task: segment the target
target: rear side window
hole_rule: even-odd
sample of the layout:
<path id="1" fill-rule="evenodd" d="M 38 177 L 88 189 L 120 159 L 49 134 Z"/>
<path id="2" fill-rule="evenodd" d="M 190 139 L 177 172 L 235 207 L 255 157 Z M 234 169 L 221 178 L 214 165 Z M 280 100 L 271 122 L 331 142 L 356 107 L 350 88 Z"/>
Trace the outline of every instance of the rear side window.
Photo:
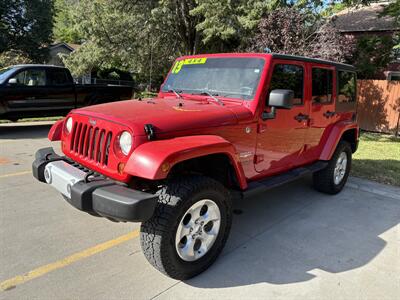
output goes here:
<path id="1" fill-rule="evenodd" d="M 332 99 L 333 81 L 333 71 L 328 69 L 320 68 L 312 68 L 312 99 L 313 103 L 319 103 L 323 104 L 327 103 L 331 103 Z"/>
<path id="2" fill-rule="evenodd" d="M 56 86 L 62 85 L 66 85 L 70 84 L 70 81 L 65 70 L 63 69 L 52 69 L 47 71 L 48 73 L 48 79 L 49 85 Z"/>
<path id="3" fill-rule="evenodd" d="M 303 92 L 304 72 L 302 66 L 287 64 L 277 64 L 274 68 L 270 84 L 269 90 L 271 91 L 275 89 L 288 89 L 294 91 L 294 98 L 293 105 L 299 105 L 303 103 Z"/>
<path id="4" fill-rule="evenodd" d="M 345 71 L 339 70 L 337 73 L 337 92 L 336 111 L 344 111 L 355 110 L 356 104 L 356 90 L 357 86 L 356 73 L 349 71 Z"/>
<path id="5" fill-rule="evenodd" d="M 355 73 L 346 71 L 339 71 L 338 74 L 338 102 L 340 103 L 344 103 L 355 102 L 356 100 L 356 82 Z"/>

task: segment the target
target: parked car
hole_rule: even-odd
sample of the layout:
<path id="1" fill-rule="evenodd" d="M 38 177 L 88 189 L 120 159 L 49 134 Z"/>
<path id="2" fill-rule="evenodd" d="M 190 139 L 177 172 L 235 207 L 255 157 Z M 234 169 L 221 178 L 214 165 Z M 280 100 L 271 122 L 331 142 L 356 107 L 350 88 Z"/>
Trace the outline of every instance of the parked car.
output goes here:
<path id="1" fill-rule="evenodd" d="M 356 120 L 356 74 L 353 66 L 327 61 L 295 56 L 274 54 L 241 54 L 237 53 L 181 57 L 175 62 L 157 97 L 153 98 L 91 106 L 72 111 L 66 118 L 55 123 L 48 134 L 51 141 L 61 141 L 63 156 L 57 155 L 51 147 L 38 150 L 33 166 L 33 174 L 35 178 L 56 188 L 70 204 L 82 211 L 116 221 L 141 222 L 141 247 L 148 261 L 161 272 L 175 279 L 187 279 L 207 269 L 216 259 L 228 238 L 232 220 L 232 197 L 244 198 L 256 192 L 264 192 L 268 202 L 268 190 L 313 172 L 314 187 L 323 193 L 336 194 L 342 190 L 350 173 L 352 154 L 357 150 L 359 131 Z"/>
<path id="2" fill-rule="evenodd" d="M 129 99 L 132 97 L 132 87 L 126 86 L 94 85 L 83 85 L 75 84 L 71 75 L 68 69 L 63 67 L 44 65 L 16 65 L 11 67 L 5 68 L 0 70 L 0 119 L 8 119 L 14 121 L 21 118 L 34 117 L 41 117 L 65 115 L 72 109 L 89 105 Z"/>

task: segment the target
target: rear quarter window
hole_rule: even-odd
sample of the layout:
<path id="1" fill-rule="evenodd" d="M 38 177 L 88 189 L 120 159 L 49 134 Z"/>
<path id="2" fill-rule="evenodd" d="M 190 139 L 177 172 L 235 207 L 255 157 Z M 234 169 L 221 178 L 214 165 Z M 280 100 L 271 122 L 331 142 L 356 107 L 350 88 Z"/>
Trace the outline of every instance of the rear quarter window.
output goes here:
<path id="1" fill-rule="evenodd" d="M 355 72 L 341 70 L 337 70 L 337 95 L 336 110 L 340 112 L 341 111 L 350 111 L 355 110 L 356 106 L 357 88 L 357 80 Z"/>

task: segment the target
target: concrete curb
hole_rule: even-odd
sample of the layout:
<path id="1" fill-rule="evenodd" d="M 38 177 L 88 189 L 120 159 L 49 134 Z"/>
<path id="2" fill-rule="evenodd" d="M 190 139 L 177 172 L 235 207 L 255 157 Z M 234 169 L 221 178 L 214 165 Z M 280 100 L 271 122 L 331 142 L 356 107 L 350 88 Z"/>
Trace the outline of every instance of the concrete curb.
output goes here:
<path id="1" fill-rule="evenodd" d="M 382 184 L 372 181 L 355 177 L 349 177 L 348 181 L 346 185 L 348 187 L 379 195 L 392 198 L 398 200 L 400 200 L 400 188 L 388 185 Z"/>
<path id="2" fill-rule="evenodd" d="M 0 127 L 27 127 L 41 125 L 52 125 L 57 121 L 31 121 L 27 122 L 9 123 L 0 123 Z"/>

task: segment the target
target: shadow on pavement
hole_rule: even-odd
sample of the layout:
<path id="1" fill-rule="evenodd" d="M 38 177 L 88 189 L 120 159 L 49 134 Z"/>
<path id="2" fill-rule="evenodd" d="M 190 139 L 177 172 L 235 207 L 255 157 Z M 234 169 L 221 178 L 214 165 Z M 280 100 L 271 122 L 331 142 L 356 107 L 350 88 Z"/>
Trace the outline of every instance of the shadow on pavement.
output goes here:
<path id="1" fill-rule="evenodd" d="M 0 139 L 11 139 L 15 140 L 22 139 L 35 139 L 46 138 L 50 129 L 52 125 L 50 124 L 36 124 L 29 123 L 25 124 L 19 124 L 15 126 L 11 126 L 10 124 L 4 125 L 6 124 L 0 124 Z"/>
<path id="2" fill-rule="evenodd" d="M 260 283 L 285 284 L 307 281 L 317 276 L 315 272 L 322 271 L 332 273 L 346 272 L 366 265 L 384 249 L 387 243 L 380 235 L 398 224 L 400 219 L 400 203 L 395 200 L 349 188 L 334 197 L 314 192 L 310 186 L 310 179 L 306 179 L 274 190 L 239 203 L 239 208 L 243 213 L 235 216 L 235 220 L 231 235 L 235 236 L 235 232 L 243 232 L 247 235 L 252 235 L 253 239 L 245 241 L 236 250 L 223 254 L 209 270 L 197 277 L 184 282 L 189 285 L 204 288 L 218 288 L 244 286 Z"/>

